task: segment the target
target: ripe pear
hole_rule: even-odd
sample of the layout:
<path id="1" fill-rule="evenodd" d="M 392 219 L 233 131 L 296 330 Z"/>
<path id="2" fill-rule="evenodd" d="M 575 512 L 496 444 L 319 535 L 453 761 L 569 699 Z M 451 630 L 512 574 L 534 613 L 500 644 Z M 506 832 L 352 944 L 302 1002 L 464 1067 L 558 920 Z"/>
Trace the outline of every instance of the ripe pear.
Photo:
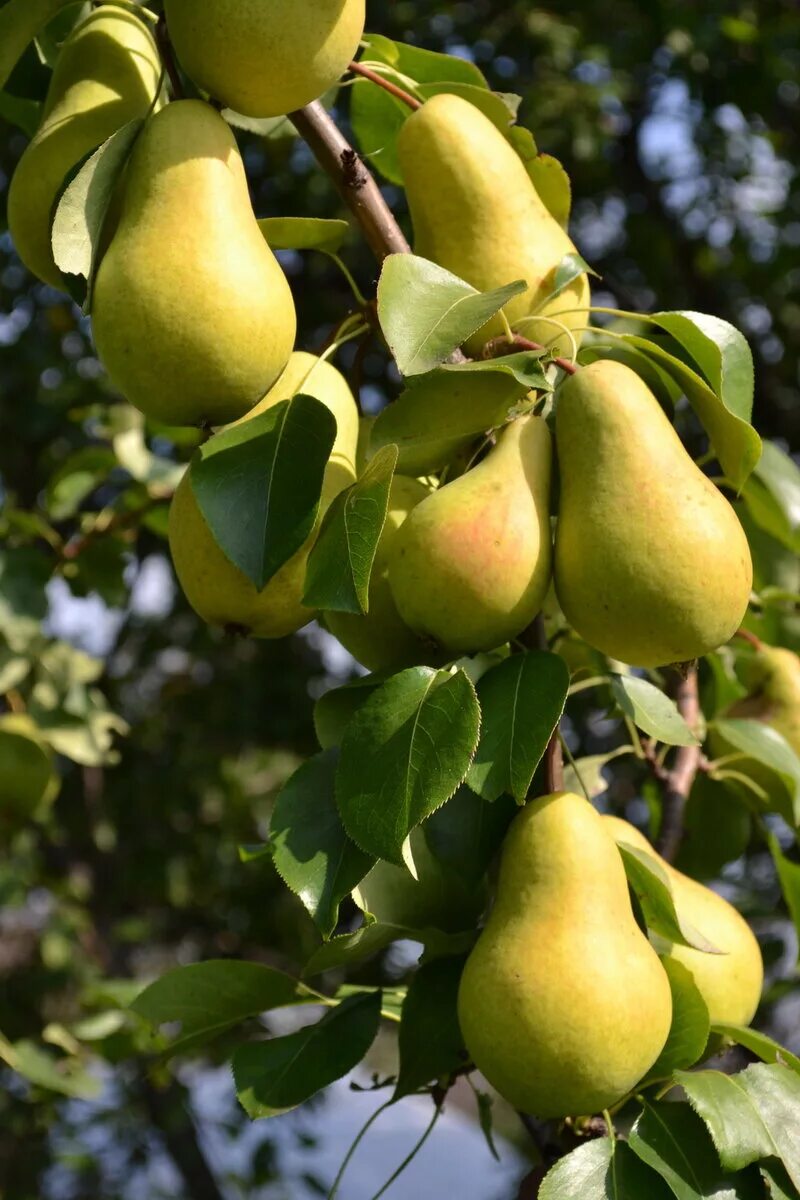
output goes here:
<path id="1" fill-rule="evenodd" d="M 249 411 L 280 376 L 291 354 L 296 331 L 295 311 L 287 280 L 262 235 L 251 207 L 243 164 L 230 128 L 215 110 L 201 101 L 186 100 L 171 103 L 148 122 L 131 156 L 120 222 L 99 267 L 94 290 L 93 324 L 97 351 L 116 387 L 142 412 L 168 424 L 222 424 L 235 420 Z"/>
<path id="2" fill-rule="evenodd" d="M 370 582 L 368 614 L 362 616 L 346 613 L 330 612 L 325 615 L 325 624 L 329 630 L 360 663 L 371 671 L 393 671 L 430 662 L 433 648 L 414 634 L 402 620 L 397 610 L 389 582 L 389 562 L 398 531 L 412 510 L 430 495 L 430 488 L 415 479 L 397 475 L 392 482 L 386 521 L 377 549 Z"/>
<path id="3" fill-rule="evenodd" d="M 663 957 L 680 963 L 689 971 L 708 1008 L 711 1024 L 749 1025 L 754 1016 L 760 999 L 763 983 L 763 962 L 758 943 L 750 928 L 735 908 L 720 895 L 680 872 L 658 855 L 644 835 L 626 821 L 614 816 L 604 816 L 606 827 L 617 842 L 626 843 L 646 852 L 656 859 L 668 876 L 678 912 L 722 954 L 714 954 L 667 942 L 663 944 Z"/>
<path id="4" fill-rule="evenodd" d="M 169 32 L 181 64 L 193 81 L 226 106 L 249 117 L 264 118 L 290 113 L 314 101 L 336 84 L 356 52 L 365 26 L 365 0 L 172 0 L 166 0 L 165 7 Z"/>
<path id="5" fill-rule="evenodd" d="M 558 318 L 580 339 L 579 331 L 587 322 L 590 289 L 584 273 L 554 297 L 556 271 L 565 256 L 576 252 L 572 241 L 543 203 L 520 157 L 497 127 L 478 108 L 454 94 L 442 93 L 432 97 L 402 125 L 398 140 L 398 153 L 413 223 L 416 253 L 451 271 L 483 292 L 523 279 L 528 289 L 508 302 L 504 311 L 512 326 L 533 315 L 566 314 Z M 543 320 L 526 321 L 519 329 L 526 338 L 556 347 L 560 354 L 571 354 L 571 340 L 559 332 L 559 326 Z M 489 338 L 500 335 L 505 329 L 499 316 L 495 316 L 466 343 L 469 354 L 477 354 Z"/>
<path id="6" fill-rule="evenodd" d="M 194 497 L 188 472 L 182 479 L 173 498 L 169 518 L 169 541 L 176 573 L 186 597 L 199 616 L 209 624 L 239 629 L 256 637 L 277 638 L 288 635 L 311 621 L 316 614 L 301 603 L 308 556 L 314 543 L 321 518 L 338 493 L 355 481 L 355 457 L 358 434 L 358 410 L 348 385 L 336 367 L 300 352 L 293 354 L 285 371 L 268 395 L 251 412 L 246 420 L 300 392 L 313 396 L 328 407 L 337 419 L 337 435 L 324 479 L 317 527 L 302 546 L 259 593 L 250 580 L 225 556 L 209 528 Z"/>
<path id="7" fill-rule="evenodd" d="M 800 657 L 791 649 L 762 644 L 750 665 L 750 681 L 754 688 L 752 694 L 734 703 L 725 715 L 729 717 L 758 720 L 770 726 L 782 735 L 800 757 Z"/>
<path id="8" fill-rule="evenodd" d="M 454 654 L 491 650 L 521 632 L 538 613 L 550 582 L 551 554 L 549 511 L 551 464 L 551 437 L 543 419 L 526 415 L 508 424 L 485 459 L 470 471 L 433 493 L 413 510 L 393 541 L 389 556 L 389 580 L 400 617 L 413 630 Z"/>
<path id="9" fill-rule="evenodd" d="M 40 127 L 19 161 L 8 192 L 8 227 L 21 260 L 37 277 L 54 287 L 65 290 L 65 279 L 54 262 L 51 241 L 51 226 L 56 204 L 69 174 L 93 151 L 126 123 L 146 116 L 158 93 L 161 67 L 157 48 L 149 27 L 138 16 L 113 4 L 106 4 L 92 12 L 76 26 L 61 48 L 50 82 Z"/>
<path id="10" fill-rule="evenodd" d="M 54 799 L 58 789 L 58 778 L 54 770 L 52 751 L 42 739 L 35 724 L 25 715 L 9 714 L 0 718 L 0 826 L 5 827 L 34 816 L 43 804 Z"/>
<path id="11" fill-rule="evenodd" d="M 555 543 L 555 584 L 563 612 L 578 634 L 597 649 L 626 663 L 649 667 L 688 661 L 708 653 L 731 638 L 745 614 L 752 586 L 752 565 L 747 540 L 731 505 L 692 461 L 652 392 L 633 370 L 617 361 L 601 360 L 580 369 L 557 392 L 556 441 L 561 481 L 560 510 Z"/>
<path id="12" fill-rule="evenodd" d="M 588 1114 L 607 1108 L 633 1088 L 654 1063 L 666 1041 L 673 1013 L 668 978 L 657 956 L 634 919 L 624 869 L 613 840 L 593 806 L 573 793 L 559 792 L 529 803 L 512 823 L 503 847 L 496 900 L 486 925 L 467 962 L 460 986 L 457 1012 L 467 1048 L 480 1071 L 513 1107 L 546 1119 Z"/>

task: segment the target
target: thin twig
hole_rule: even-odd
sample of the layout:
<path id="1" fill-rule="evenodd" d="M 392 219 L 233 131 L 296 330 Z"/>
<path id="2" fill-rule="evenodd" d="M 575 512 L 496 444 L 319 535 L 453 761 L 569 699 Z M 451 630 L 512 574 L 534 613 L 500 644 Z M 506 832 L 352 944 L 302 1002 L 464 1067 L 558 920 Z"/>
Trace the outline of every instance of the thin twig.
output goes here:
<path id="1" fill-rule="evenodd" d="M 542 344 L 523 337 L 515 333 L 511 339 L 505 336 L 496 337 L 487 342 L 483 349 L 482 358 L 491 359 L 508 355 L 521 351 L 530 350 L 544 350 L 548 348 Z M 575 363 L 568 359 L 561 357 L 556 357 L 552 361 L 566 373 L 572 375 L 576 374 L 579 368 Z"/>
<path id="2" fill-rule="evenodd" d="M 403 89 L 384 78 L 378 73 L 358 62 L 353 61 L 349 65 L 349 70 L 353 73 L 359 75 L 377 85 L 415 111 L 422 107 L 422 102 Z"/>
<path id="3" fill-rule="evenodd" d="M 302 109 L 290 114 L 290 119 L 336 187 L 362 228 L 370 248 L 379 262 L 392 253 L 410 253 L 410 247 L 376 182 L 320 102 L 316 101 Z"/>
<path id="4" fill-rule="evenodd" d="M 165 16 L 162 12 L 156 27 L 156 39 L 161 59 L 168 76 L 173 99 L 179 100 L 184 98 L 183 83 L 175 59 Z"/>
<path id="5" fill-rule="evenodd" d="M 149 499 L 146 503 L 135 509 L 127 510 L 116 514 L 103 521 L 99 521 L 83 535 L 72 540 L 65 545 L 60 556 L 61 564 L 74 561 L 91 545 L 99 538 L 115 532 L 121 532 L 139 524 L 141 518 L 153 509 L 170 498 L 167 494 Z"/>
<path id="6" fill-rule="evenodd" d="M 702 752 L 699 744 L 678 747 L 674 761 L 663 782 L 662 815 L 661 826 L 656 845 L 657 850 L 669 862 L 674 861 L 680 846 L 683 834 L 686 803 L 701 763 Z M 692 666 L 678 684 L 675 694 L 675 700 L 679 711 L 691 730 L 695 731 L 698 727 L 700 715 L 697 668 Z"/>
<path id="7" fill-rule="evenodd" d="M 564 776 L 563 755 L 560 734 L 560 723 L 554 730 L 544 754 L 543 760 L 546 795 L 564 790 Z M 522 634 L 520 640 L 524 646 L 548 652 L 549 646 L 542 614 L 540 613 Z"/>

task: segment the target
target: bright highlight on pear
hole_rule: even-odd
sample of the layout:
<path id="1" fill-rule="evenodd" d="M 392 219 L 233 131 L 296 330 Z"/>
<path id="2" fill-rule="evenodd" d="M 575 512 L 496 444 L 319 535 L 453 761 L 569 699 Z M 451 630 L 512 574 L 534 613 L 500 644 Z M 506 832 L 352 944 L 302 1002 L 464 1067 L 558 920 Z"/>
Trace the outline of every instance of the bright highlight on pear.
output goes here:
<path id="1" fill-rule="evenodd" d="M 484 292 L 521 279 L 527 281 L 527 291 L 509 301 L 504 310 L 512 326 L 523 318 L 566 312 L 559 320 L 571 330 L 580 343 L 580 329 L 587 324 L 589 285 L 584 273 L 557 295 L 555 274 L 564 257 L 575 252 L 573 242 L 543 204 L 520 157 L 500 131 L 478 108 L 456 95 L 444 93 L 432 97 L 404 123 L 398 139 L 398 152 L 414 228 L 416 253 L 444 267 Z M 572 344 L 553 323 L 543 320 L 527 321 L 519 330 L 525 337 L 546 345 L 554 344 L 560 354 L 572 354 Z M 467 342 L 468 352 L 477 355 L 484 343 L 505 329 L 498 315 Z"/>
<path id="2" fill-rule="evenodd" d="M 713 954 L 670 943 L 663 949 L 663 956 L 682 964 L 690 973 L 708 1008 L 711 1023 L 746 1026 L 752 1021 L 760 1000 L 763 983 L 763 963 L 758 943 L 750 928 L 735 908 L 721 896 L 677 870 L 658 855 L 645 837 L 626 821 L 614 816 L 604 816 L 603 821 L 614 839 L 645 851 L 655 858 L 668 875 L 676 907 L 681 915 L 722 954 Z"/>
<path id="3" fill-rule="evenodd" d="M 495 447 L 477 467 L 437 491 L 415 508 L 397 534 L 389 555 L 389 580 L 400 617 L 412 630 L 454 654 L 493 649 L 521 632 L 539 611 L 550 581 L 551 557 L 549 510 L 551 464 L 551 437 L 543 419 L 527 415 L 514 421 L 500 433 Z"/>
<path id="4" fill-rule="evenodd" d="M 193 81 L 229 108 L 252 117 L 273 117 L 294 111 L 317 99 L 337 83 L 355 54 L 365 28 L 365 0 L 166 0 L 165 7 L 170 35 L 182 65 Z"/>
<path id="5" fill-rule="evenodd" d="M 51 241 L 51 226 L 57 200 L 69 174 L 91 153 L 127 122 L 146 116 L 156 96 L 160 79 L 160 61 L 154 38 L 144 21 L 121 7 L 106 3 L 81 21 L 63 44 L 52 75 L 40 127 L 18 163 L 8 193 L 8 225 L 16 249 L 26 266 L 43 281 L 65 291 L 65 279 L 54 262 Z"/>
<path id="6" fill-rule="evenodd" d="M 459 991 L 458 1014 L 467 1049 L 480 1071 L 514 1108 L 545 1118 L 593 1113 L 613 1105 L 642 1079 L 663 1049 L 673 1016 L 670 985 L 656 954 L 634 920 L 623 864 L 601 816 L 581 796 L 560 792 L 529 803 L 512 824 L 503 848 L 496 902 L 487 923 L 466 964 Z"/>
<path id="7" fill-rule="evenodd" d="M 147 415 L 173 425 L 229 423 L 248 412 L 277 379 L 287 363 L 294 343 L 297 316 L 284 274 L 262 236 L 251 207 L 244 169 L 231 129 L 211 106 L 196 100 L 174 101 L 152 118 L 141 135 L 130 160 L 121 221 L 98 270 L 94 294 L 93 323 L 96 346 L 112 380 L 129 401 Z"/>
<path id="8" fill-rule="evenodd" d="M 739 626 L 747 608 L 752 584 L 752 565 L 747 540 L 731 505 L 692 461 L 652 392 L 631 369 L 610 359 L 581 368 L 557 392 L 556 439 L 561 481 L 561 496 L 555 548 L 555 580 L 559 601 L 569 622 L 589 644 L 620 661 L 644 667 L 691 661 L 727 642 Z"/>
<path id="9" fill-rule="evenodd" d="M 288 635 L 309 622 L 316 614 L 301 603 L 308 557 L 314 543 L 322 517 L 338 493 L 355 481 L 355 458 L 358 435 L 358 411 L 350 389 L 341 374 L 331 364 L 317 360 L 313 355 L 295 352 L 281 378 L 269 394 L 248 416 L 247 420 L 301 391 L 323 402 L 337 418 L 337 435 L 324 479 L 317 526 L 307 541 L 259 593 L 250 580 L 226 557 L 211 532 L 194 497 L 188 471 L 181 481 L 172 502 L 169 520 L 169 543 L 178 579 L 189 602 L 202 619 L 213 626 L 236 627 L 256 637 L 277 638 Z"/>

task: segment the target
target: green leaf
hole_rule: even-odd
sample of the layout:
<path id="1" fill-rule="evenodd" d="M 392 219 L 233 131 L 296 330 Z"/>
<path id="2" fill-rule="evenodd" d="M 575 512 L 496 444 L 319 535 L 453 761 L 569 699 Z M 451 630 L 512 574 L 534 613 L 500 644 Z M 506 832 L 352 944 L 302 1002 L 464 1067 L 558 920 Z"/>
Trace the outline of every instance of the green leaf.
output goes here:
<path id="1" fill-rule="evenodd" d="M 742 333 L 729 323 L 715 316 L 687 311 L 653 313 L 653 320 L 674 338 L 695 361 L 717 396 L 721 399 L 727 411 L 744 422 L 751 422 L 754 388 L 754 370 L 752 352 Z"/>
<path id="2" fill-rule="evenodd" d="M 780 1162 L 774 1160 L 760 1166 L 761 1174 L 767 1186 L 770 1200 L 800 1200 L 800 1191 L 793 1186 L 787 1172 Z"/>
<path id="3" fill-rule="evenodd" d="M 612 691 L 617 704 L 636 726 L 655 739 L 669 745 L 693 746 L 699 744 L 697 739 L 679 712 L 674 702 L 649 681 L 632 675 L 611 674 L 610 679 Z"/>
<path id="4" fill-rule="evenodd" d="M 397 460 L 397 447 L 387 445 L 371 459 L 356 482 L 337 496 L 326 513 L 317 539 L 309 557 L 303 602 L 311 608 L 362 615 L 368 613 L 370 580 L 377 550 L 388 512 L 390 490 Z"/>
<path id="5" fill-rule="evenodd" d="M 405 926 L 378 922 L 366 923 L 352 933 L 335 936 L 313 953 L 304 967 L 303 978 L 309 978 L 329 970 L 345 967 L 349 970 L 365 960 L 381 952 L 394 942 L 400 940 L 410 940 L 422 944 L 425 948 L 426 960 L 445 955 L 454 955 L 466 953 L 474 941 L 474 931 L 451 934 L 432 928 L 416 929 Z"/>
<path id="6" fill-rule="evenodd" d="M 339 251 L 349 232 L 349 224 L 345 220 L 302 217 L 277 217 L 260 219 L 258 225 L 266 241 L 273 250 L 317 250 L 333 254 Z"/>
<path id="7" fill-rule="evenodd" d="M 516 406 L 525 398 L 530 390 L 549 386 L 544 378 L 538 356 L 529 356 L 530 373 L 525 373 L 521 362 L 513 364 L 509 371 L 507 359 L 494 360 L 490 363 L 472 363 L 456 368 L 445 367 L 411 379 L 405 391 L 379 414 L 370 432 L 370 454 L 374 454 L 392 443 L 398 447 L 397 471 L 411 475 L 424 475 L 440 469 L 447 464 L 479 435 L 502 425 Z M 486 372 L 483 367 L 497 368 Z"/>
<path id="8" fill-rule="evenodd" d="M 539 1188 L 538 1200 L 645 1200 L 668 1200 L 669 1192 L 661 1180 L 636 1157 L 625 1143 L 605 1137 L 586 1142 L 557 1162 L 546 1175 Z"/>
<path id="9" fill-rule="evenodd" d="M 509 792 L 521 805 L 527 797 L 534 774 L 564 710 L 570 679 L 568 667 L 559 655 L 536 651 L 529 651 L 510 657 L 484 674 L 478 684 L 477 691 L 482 714 L 481 738 L 467 777 L 467 784 L 485 800 L 492 801 Z"/>
<path id="10" fill-rule="evenodd" d="M 713 779 L 701 772 L 694 782 L 685 810 L 684 833 L 676 864 L 680 870 L 696 879 L 716 879 L 724 865 L 739 858 L 746 851 L 752 832 L 752 814 L 737 792 L 726 782 Z"/>
<path id="11" fill-rule="evenodd" d="M 727 1075 L 716 1069 L 696 1072 L 676 1072 L 675 1082 L 682 1086 L 694 1110 L 705 1122 L 725 1170 L 738 1170 L 763 1157 L 772 1157 L 775 1149 L 758 1113 L 739 1077 Z"/>
<path id="12" fill-rule="evenodd" d="M 665 870 L 654 856 L 619 839 L 617 845 L 622 857 L 628 881 L 640 904 L 648 929 L 671 942 L 709 953 L 720 953 L 703 935 L 681 917 L 675 906 L 671 885 Z"/>
<path id="13" fill-rule="evenodd" d="M 508 795 L 488 804 L 466 786 L 461 786 L 449 801 L 428 818 L 422 827 L 429 847 L 439 861 L 453 870 L 469 886 L 474 888 L 484 876 L 501 845 L 511 821 L 518 811 L 515 801 Z"/>
<path id="14" fill-rule="evenodd" d="M 52 568 L 46 556 L 36 547 L 4 548 L 0 545 L 0 631 L 13 651 L 24 652 L 32 641 L 40 636 L 40 625 L 47 615 L 48 607 L 46 588 L 52 573 Z"/>
<path id="15" fill-rule="evenodd" d="M 403 1006 L 398 1040 L 400 1068 L 393 1099 L 398 1100 L 427 1084 L 448 1076 L 467 1061 L 467 1056 L 457 1018 L 457 996 L 464 960 L 460 958 L 441 958 L 419 968 L 413 978 Z"/>
<path id="16" fill-rule="evenodd" d="M 800 1123 L 797 1118 L 800 1111 L 800 1076 L 785 1066 L 777 1064 L 770 1065 L 760 1063 L 749 1066 L 735 1078 L 742 1085 L 757 1111 L 774 1149 L 773 1154 L 781 1160 L 795 1187 L 800 1189 Z"/>
<path id="17" fill-rule="evenodd" d="M 89 286 L 85 308 L 89 312 L 91 283 L 98 263 L 98 255 L 103 229 L 115 190 L 144 122 L 140 117 L 125 124 L 92 153 L 63 192 L 56 208 L 52 231 L 52 246 L 55 263 L 64 274 L 85 277 Z"/>
<path id="18" fill-rule="evenodd" d="M 800 1059 L 764 1033 L 749 1027 L 743 1027 L 724 1024 L 713 1024 L 712 1033 L 719 1034 L 744 1047 L 755 1054 L 765 1062 L 771 1064 L 776 1063 L 785 1065 L 800 1075 Z"/>
<path id="19" fill-rule="evenodd" d="M 572 202 L 572 190 L 569 175 L 559 160 L 549 154 L 541 153 L 526 161 L 527 170 L 539 196 L 552 216 L 565 229 L 568 225 Z"/>
<path id="20" fill-rule="evenodd" d="M 796 930 L 800 933 L 800 864 L 790 860 L 783 855 L 778 840 L 771 834 L 768 839 L 770 850 L 774 860 L 783 896 Z"/>
<path id="21" fill-rule="evenodd" d="M 367 852 L 402 866 L 404 842 L 411 830 L 451 797 L 466 775 L 478 741 L 480 713 L 473 685 L 461 669 L 452 674 L 417 666 L 391 677 L 354 715 L 343 738 L 336 788 L 337 801 L 348 835 Z"/>
<path id="22" fill-rule="evenodd" d="M 707 432 L 725 474 L 735 488 L 741 489 L 761 456 L 761 439 L 747 418 L 728 408 L 725 402 L 701 376 L 659 344 L 637 335 L 624 334 L 625 341 L 637 347 L 662 366 L 679 384 Z"/>
<path id="23" fill-rule="evenodd" d="M 708 1041 L 710 1026 L 708 1008 L 689 970 L 682 964 L 670 958 L 664 958 L 661 962 L 670 983 L 672 998 L 672 1021 L 667 1041 L 656 1062 L 648 1073 L 647 1079 L 668 1079 L 674 1071 L 692 1066 L 702 1057 Z"/>
<path id="24" fill-rule="evenodd" d="M 0 10 L 0 89 L 4 88 L 9 76 L 27 47 L 38 33 L 56 12 L 72 0 L 9 0 Z"/>
<path id="25" fill-rule="evenodd" d="M 377 1034 L 380 1018 L 380 992 L 352 996 L 327 1013 L 319 1022 L 289 1035 L 243 1046 L 234 1053 L 232 1067 L 237 1097 L 248 1116 L 254 1120 L 274 1116 L 296 1107 L 352 1070 L 366 1054 Z"/>
<path id="26" fill-rule="evenodd" d="M 341 744 L 342 739 L 351 719 L 376 690 L 386 681 L 382 675 L 370 675 L 356 679 L 341 687 L 332 689 L 323 695 L 315 704 L 313 717 L 316 735 L 322 749 L 329 749 Z"/>
<path id="27" fill-rule="evenodd" d="M 85 499 L 106 479 L 117 464 L 116 455 L 106 446 L 84 446 L 69 456 L 49 478 L 46 491 L 46 507 L 48 514 L 53 521 L 60 522 L 74 516 Z"/>
<path id="28" fill-rule="evenodd" d="M 199 506 L 215 538 L 228 559 L 261 591 L 277 571 L 305 544 L 316 522 L 325 470 L 336 437 L 336 421 L 330 410 L 316 398 L 300 394 L 216 435 L 198 450 L 190 469 L 191 485 Z"/>
<path id="29" fill-rule="evenodd" d="M 378 314 L 382 330 L 400 371 L 405 376 L 419 375 L 431 371 L 442 363 L 511 299 L 525 290 L 525 282 L 520 280 L 483 294 L 450 272 L 423 258 L 410 254 L 392 254 L 385 259 L 378 286 Z"/>
<path id="30" fill-rule="evenodd" d="M 793 550 L 797 551 L 800 538 L 800 470 L 794 460 L 774 443 L 766 440 L 763 444 L 762 456 L 744 494 L 753 517 L 761 527 L 766 529 Z M 759 492 L 763 498 L 758 502 Z"/>
<path id="31" fill-rule="evenodd" d="M 33 137 L 41 121 L 42 103 L 36 100 L 16 96 L 0 91 L 0 117 L 8 123 L 18 127 L 29 137 Z"/>
<path id="32" fill-rule="evenodd" d="M 181 1035 L 171 1046 L 171 1052 L 176 1053 L 209 1041 L 240 1022 L 274 1008 L 318 1001 L 318 997 L 302 984 L 282 972 L 256 963 L 232 960 L 213 960 L 172 969 L 142 991 L 129 1007 L 152 1026 L 181 1022 Z"/>
<path id="33" fill-rule="evenodd" d="M 629 1145 L 639 1158 L 662 1177 L 678 1200 L 756 1200 L 760 1192 L 746 1176 L 727 1174 L 723 1172 L 713 1144 L 703 1122 L 687 1103 L 646 1103 L 643 1111 L 634 1124 L 629 1135 Z"/>
<path id="34" fill-rule="evenodd" d="M 70 1057 L 58 1057 L 44 1050 L 34 1042 L 26 1039 L 11 1043 L 0 1035 L 0 1060 L 22 1077 L 36 1086 L 68 1097 L 87 1100 L 97 1097 L 102 1089 L 102 1082 L 97 1076 L 89 1073 L 79 1059 Z"/>
<path id="35" fill-rule="evenodd" d="M 779 788 L 769 787 L 766 806 L 781 813 L 790 824 L 796 826 L 800 823 L 800 758 L 783 736 L 764 722 L 742 718 L 716 719 L 712 727 L 717 735 L 730 747 L 766 768 L 778 778 Z M 746 774 L 750 774 L 746 760 L 738 763 L 735 759 L 721 769 L 739 770 Z M 755 782 L 763 786 L 760 770 Z"/>
<path id="36" fill-rule="evenodd" d="M 373 861 L 354 845 L 346 835 L 335 804 L 334 783 L 338 754 L 334 751 L 328 751 L 311 758 L 300 767 L 284 786 L 279 795 L 272 815 L 271 830 L 274 864 L 285 883 L 299 897 L 326 939 L 331 935 L 337 923 L 339 904 L 367 873 Z"/>

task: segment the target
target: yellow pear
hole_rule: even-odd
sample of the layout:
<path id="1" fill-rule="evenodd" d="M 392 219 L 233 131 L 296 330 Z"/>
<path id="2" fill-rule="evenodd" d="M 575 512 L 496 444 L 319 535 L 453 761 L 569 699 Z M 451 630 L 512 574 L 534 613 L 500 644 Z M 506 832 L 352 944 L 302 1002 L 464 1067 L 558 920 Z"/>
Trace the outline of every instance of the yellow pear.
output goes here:
<path id="1" fill-rule="evenodd" d="M 253 117 L 272 117 L 289 113 L 310 103 L 335 85 L 356 53 L 365 25 L 365 0 L 166 0 L 165 7 L 170 35 L 182 65 L 194 82 L 234 111 Z"/>
<path id="2" fill-rule="evenodd" d="M 633 370 L 620 363 L 605 359 L 580 369 L 557 392 L 556 441 L 562 490 L 555 546 L 555 580 L 558 597 L 568 621 L 590 645 L 619 660 L 644 667 L 690 661 L 729 641 L 745 614 L 752 584 L 752 566 L 747 540 L 731 505 L 692 461 L 652 392 Z"/>
<path id="3" fill-rule="evenodd" d="M 586 325 L 590 291 L 585 273 L 554 297 L 556 271 L 565 256 L 576 252 L 572 241 L 544 205 L 520 157 L 497 127 L 475 106 L 456 95 L 445 93 L 433 96 L 405 122 L 399 134 L 398 153 L 413 223 L 416 253 L 435 262 L 484 292 L 521 279 L 527 283 L 527 290 L 507 303 L 504 312 L 513 326 L 532 315 L 566 314 L 557 318 L 580 338 L 579 330 Z M 545 320 L 525 320 L 518 332 L 544 345 L 554 344 L 560 354 L 571 353 L 571 340 L 560 333 L 558 325 Z M 502 333 L 505 328 L 497 315 L 466 343 L 469 352 L 476 355 L 487 340 Z"/>
<path id="4" fill-rule="evenodd" d="M 396 670 L 430 662 L 432 648 L 413 633 L 401 619 L 396 607 L 389 582 L 388 567 L 397 532 L 411 511 L 430 495 L 430 488 L 412 478 L 396 476 L 392 482 L 387 517 L 376 554 L 370 583 L 368 613 L 362 616 L 346 613 L 330 612 L 325 615 L 325 626 L 360 663 L 371 671 Z"/>
<path id="5" fill-rule="evenodd" d="M 722 954 L 713 954 L 670 943 L 663 943 L 663 957 L 680 963 L 689 971 L 708 1008 L 712 1024 L 748 1025 L 755 1015 L 763 985 L 763 963 L 758 943 L 750 928 L 735 908 L 721 896 L 677 870 L 657 854 L 647 839 L 632 825 L 618 817 L 606 815 L 603 819 L 614 840 L 645 851 L 657 860 L 668 875 L 677 911 Z M 660 950 L 662 939 L 657 939 Z"/>
<path id="6" fill-rule="evenodd" d="M 5 827 L 34 816 L 43 804 L 54 799 L 58 789 L 58 777 L 55 772 L 52 751 L 42 739 L 35 724 L 24 714 L 8 714 L 0 718 L 0 827 Z"/>
<path id="7" fill-rule="evenodd" d="M 792 650 L 762 643 L 750 665 L 749 678 L 754 690 L 749 696 L 735 702 L 726 712 L 727 717 L 759 720 L 779 732 L 800 757 L 800 657 Z"/>
<path id="8" fill-rule="evenodd" d="M 400 617 L 413 630 L 454 654 L 493 649 L 523 631 L 539 610 L 550 581 L 551 553 L 549 510 L 551 463 L 551 437 L 543 419 L 527 415 L 512 422 L 500 434 L 496 445 L 479 465 L 436 492 L 416 506 L 395 537 L 389 555 L 389 580 Z"/>
<path id="9" fill-rule="evenodd" d="M 38 131 L 20 159 L 8 192 L 8 227 L 21 260 L 37 277 L 57 288 L 65 287 L 65 279 L 54 262 L 51 244 L 51 226 L 56 204 L 67 178 L 83 159 L 126 123 L 146 116 L 158 92 L 161 67 L 157 48 L 148 24 L 131 12 L 110 3 L 91 12 L 65 40 L 52 75 Z"/>
<path id="10" fill-rule="evenodd" d="M 459 990 L 458 1015 L 467 1048 L 478 1069 L 512 1106 L 543 1118 L 588 1114 L 607 1108 L 636 1086 L 660 1054 L 670 1029 L 672 1010 L 670 985 L 660 961 L 634 919 L 624 869 L 612 837 L 592 805 L 577 795 L 561 792 L 530 802 L 514 820 L 504 842 L 495 905 L 466 965 Z"/>
<path id="11" fill-rule="evenodd" d="M 114 384 L 141 412 L 170 424 L 224 424 L 245 415 L 274 383 L 285 367 L 294 343 L 297 318 L 287 280 L 259 229 L 251 206 L 243 164 L 230 128 L 215 110 L 201 101 L 187 100 L 171 103 L 148 122 L 130 158 L 121 219 L 98 271 L 94 294 L 93 323 L 96 348 Z"/>
<path id="12" fill-rule="evenodd" d="M 247 419 L 300 392 L 317 398 L 328 407 L 337 419 L 337 436 L 325 474 L 317 526 L 300 550 L 281 568 L 261 591 L 224 555 L 197 505 L 187 471 L 175 492 L 169 515 L 169 541 L 176 572 L 186 597 L 199 616 L 209 624 L 238 629 L 257 637 L 276 638 L 288 635 L 309 622 L 316 614 L 301 603 L 308 556 L 315 540 L 320 519 L 335 497 L 355 480 L 355 457 L 358 434 L 358 413 L 352 394 L 340 372 L 329 363 L 317 360 L 313 355 L 296 352 L 278 382 Z"/>

